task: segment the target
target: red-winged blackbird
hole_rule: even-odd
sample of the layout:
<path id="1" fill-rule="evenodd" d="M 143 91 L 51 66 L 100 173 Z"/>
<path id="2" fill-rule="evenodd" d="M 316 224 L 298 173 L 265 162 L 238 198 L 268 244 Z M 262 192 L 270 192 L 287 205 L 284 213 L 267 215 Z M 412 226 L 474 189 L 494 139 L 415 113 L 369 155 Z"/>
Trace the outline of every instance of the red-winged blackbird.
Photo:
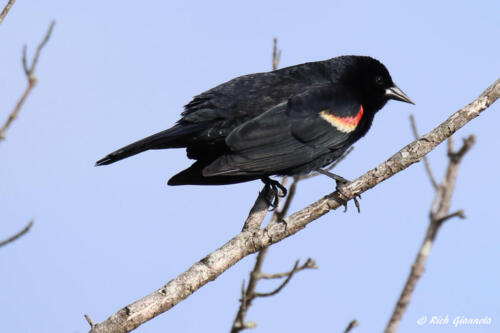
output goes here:
<path id="1" fill-rule="evenodd" d="M 241 76 L 213 88 L 197 96 L 187 104 L 180 120 L 173 127 L 126 146 L 97 161 L 96 165 L 106 165 L 150 149 L 186 148 L 188 157 L 197 161 L 170 179 L 168 185 L 213 185 L 230 184 L 260 179 L 275 190 L 279 183 L 270 179 L 271 175 L 297 175 L 306 174 L 329 165 L 343 154 L 349 146 L 366 134 L 370 127 L 376 112 L 390 99 L 413 103 L 393 82 L 387 68 L 377 60 L 364 56 L 341 56 L 324 61 L 301 64 L 270 72 Z"/>

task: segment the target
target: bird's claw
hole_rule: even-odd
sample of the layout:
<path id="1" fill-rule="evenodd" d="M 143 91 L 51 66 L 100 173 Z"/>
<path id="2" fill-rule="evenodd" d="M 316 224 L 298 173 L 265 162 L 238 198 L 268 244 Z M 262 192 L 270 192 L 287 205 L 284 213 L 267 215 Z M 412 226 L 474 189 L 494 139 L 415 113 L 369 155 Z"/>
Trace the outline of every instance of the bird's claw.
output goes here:
<path id="1" fill-rule="evenodd" d="M 337 181 L 336 190 L 340 195 L 337 198 L 339 203 L 344 206 L 344 213 L 347 212 L 348 207 L 347 202 L 348 201 L 350 197 L 344 192 L 342 188 L 349 183 L 351 182 L 347 182 Z M 357 209 L 358 213 L 360 213 L 360 204 L 357 198 L 361 199 L 361 195 L 359 194 L 354 194 L 352 198 Z"/>
<path id="2" fill-rule="evenodd" d="M 343 190 L 344 186 L 350 183 L 350 181 L 340 176 L 325 170 L 318 170 L 318 172 L 331 178 L 336 181 L 336 190 L 338 194 L 335 198 L 336 201 L 344 207 L 344 212 L 347 212 L 347 202 L 350 198 Z M 360 212 L 360 205 L 358 200 L 358 196 L 360 200 L 362 195 L 356 194 L 352 197 L 359 214 Z"/>
<path id="3" fill-rule="evenodd" d="M 287 189 L 279 182 L 266 177 L 261 179 L 265 184 L 265 185 L 262 191 L 263 197 L 267 204 L 271 207 L 269 211 L 274 211 L 277 207 L 279 203 L 279 198 L 284 198 L 287 194 Z"/>

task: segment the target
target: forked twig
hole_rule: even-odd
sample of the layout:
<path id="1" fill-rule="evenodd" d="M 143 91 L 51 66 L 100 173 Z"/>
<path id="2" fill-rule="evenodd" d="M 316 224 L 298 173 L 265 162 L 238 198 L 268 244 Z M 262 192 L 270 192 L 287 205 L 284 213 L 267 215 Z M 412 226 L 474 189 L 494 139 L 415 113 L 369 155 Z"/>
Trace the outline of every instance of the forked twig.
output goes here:
<path id="1" fill-rule="evenodd" d="M 27 80 L 28 84 L 26 88 L 13 110 L 12 110 L 3 126 L 0 129 L 0 141 L 4 140 L 6 136 L 6 133 L 13 121 L 17 118 L 22 107 L 30 93 L 37 83 L 37 79 L 34 73 L 42 50 L 48 41 L 52 33 L 53 28 L 55 24 L 55 21 L 52 21 L 42 41 L 38 46 L 35 53 L 30 66 L 29 67 L 26 58 L 27 49 L 25 44 L 23 49 L 22 60 L 23 67 Z"/>
<path id="2" fill-rule="evenodd" d="M 450 214 L 449 212 L 451 204 L 452 195 L 454 191 L 460 163 L 463 157 L 471 148 L 475 142 L 475 137 L 472 135 L 464 140 L 463 145 L 459 151 L 455 152 L 453 146 L 453 137 L 448 138 L 448 155 L 449 161 L 445 176 L 440 185 L 435 188 L 435 197 L 432 203 L 430 211 L 430 221 L 422 244 L 411 268 L 410 273 L 385 330 L 385 333 L 395 333 L 409 305 L 412 295 L 419 280 L 425 270 L 426 263 L 438 232 L 444 222 L 454 217 L 466 218 L 463 209 Z M 433 177 L 429 164 L 427 161 L 426 166 L 427 173 L 432 182 Z M 412 127 L 418 139 L 418 134 L 416 131 L 415 120 L 411 116 Z"/>

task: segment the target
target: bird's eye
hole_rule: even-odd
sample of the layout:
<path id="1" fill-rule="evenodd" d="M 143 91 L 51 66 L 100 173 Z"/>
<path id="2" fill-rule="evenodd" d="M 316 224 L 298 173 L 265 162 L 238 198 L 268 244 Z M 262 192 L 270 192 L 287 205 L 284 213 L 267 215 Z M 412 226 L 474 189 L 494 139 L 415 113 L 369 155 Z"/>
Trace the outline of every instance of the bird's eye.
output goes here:
<path id="1" fill-rule="evenodd" d="M 375 80 L 376 84 L 382 86 L 384 85 L 384 81 L 383 77 L 379 75 L 380 76 L 377 76 Z"/>

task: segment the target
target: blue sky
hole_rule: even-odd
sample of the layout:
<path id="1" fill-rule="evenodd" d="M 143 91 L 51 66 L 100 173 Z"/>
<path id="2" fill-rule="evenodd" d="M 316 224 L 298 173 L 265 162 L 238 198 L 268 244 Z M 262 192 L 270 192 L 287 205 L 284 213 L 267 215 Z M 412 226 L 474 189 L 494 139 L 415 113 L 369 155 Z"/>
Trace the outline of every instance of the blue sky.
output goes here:
<path id="1" fill-rule="evenodd" d="M 53 18 L 57 21 L 53 36 L 42 55 L 36 72 L 39 82 L 0 148 L 0 239 L 20 230 L 32 217 L 36 223 L 27 236 L 0 250 L 2 327 L 5 332 L 86 332 L 89 328 L 82 315 L 87 312 L 95 321 L 102 321 L 123 306 L 155 290 L 238 232 L 262 184 L 257 182 L 221 187 L 167 187 L 169 177 L 190 164 L 182 150 L 148 152 L 111 166 L 94 168 L 95 161 L 116 148 L 171 126 L 192 96 L 234 77 L 271 69 L 272 37 L 277 37 L 283 53 L 280 67 L 347 54 L 361 54 L 376 57 L 388 67 L 395 82 L 416 102 L 416 106 L 391 101 L 377 116 L 370 132 L 336 171 L 351 180 L 377 165 L 413 139 L 407 115 L 414 112 L 421 132 L 427 132 L 478 95 L 500 75 L 499 36 L 500 5 L 497 1 L 387 2 L 332 1 L 218 2 L 108 1 L 17 2 L 0 27 L 0 117 L 3 122 L 26 85 L 20 62 L 21 47 L 26 42 L 31 53 Z M 329 213 L 294 236 L 272 247 L 263 268 L 270 272 L 288 270 L 297 258 L 313 257 L 321 269 L 299 273 L 282 293 L 273 298 L 256 300 L 247 318 L 259 322 L 258 332 L 299 331 L 341 332 L 350 320 L 357 318 L 361 325 L 354 332 L 374 332 L 383 330 L 423 237 L 433 192 L 420 163 L 363 194 L 361 215 L 353 209 Z M 499 103 L 457 133 L 457 139 L 475 132 L 478 142 L 462 163 L 452 210 L 464 208 L 468 219 L 449 221 L 441 230 L 422 279 L 399 331 L 404 332 L 498 332 L 500 316 L 498 297 L 500 234 L 497 194 Z M 255 259 L 251 256 L 242 261 L 175 308 L 139 328 L 138 332 L 228 331 L 235 316 L 242 278 L 246 279 Z M 443 315 L 492 318 L 492 325 L 479 327 L 419 326 L 415 323 L 420 316 Z M 333 190 L 333 183 L 323 176 L 301 183 L 291 211 L 299 209 Z M 446 163 L 444 145 L 429 154 L 436 176 L 441 179 Z M 261 290 L 271 289 L 275 284 L 262 282 Z"/>

